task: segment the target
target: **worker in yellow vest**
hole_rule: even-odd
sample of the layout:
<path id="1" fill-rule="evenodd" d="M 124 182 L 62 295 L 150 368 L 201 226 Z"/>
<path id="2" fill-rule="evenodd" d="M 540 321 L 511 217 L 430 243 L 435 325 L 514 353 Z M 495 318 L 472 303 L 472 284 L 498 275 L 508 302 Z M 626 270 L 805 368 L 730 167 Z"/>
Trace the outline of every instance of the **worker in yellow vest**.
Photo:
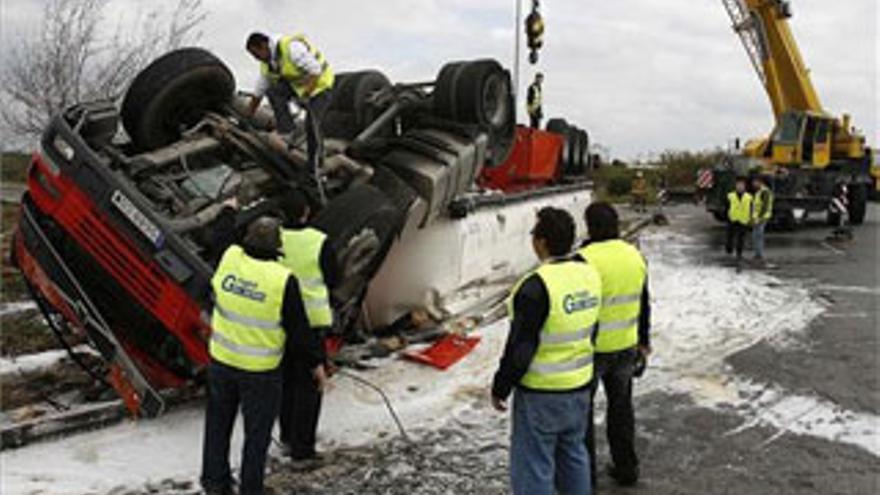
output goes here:
<path id="1" fill-rule="evenodd" d="M 608 203 L 598 202 L 590 205 L 585 212 L 588 240 L 578 253 L 601 275 L 602 299 L 595 342 L 595 371 L 591 397 L 594 397 L 601 382 L 607 399 L 606 426 L 612 461 L 607 472 L 619 485 L 628 486 L 636 483 L 639 476 L 639 463 L 634 444 L 635 436 L 635 417 L 632 399 L 632 384 L 634 375 L 640 375 L 651 349 L 650 342 L 650 306 L 647 278 L 647 264 L 637 248 L 619 237 L 619 222 L 616 210 Z M 586 441 L 593 465 L 591 471 L 595 486 L 596 470 L 593 413 L 591 408 L 588 420 Z"/>
<path id="2" fill-rule="evenodd" d="M 754 193 L 751 217 L 753 240 L 753 247 L 756 261 L 760 263 L 764 261 L 765 243 L 765 229 L 772 217 L 774 202 L 774 195 L 762 176 L 758 175 L 752 179 L 752 184 Z"/>
<path id="3" fill-rule="evenodd" d="M 527 110 L 530 120 L 530 127 L 534 129 L 541 129 L 541 122 L 543 115 L 543 109 L 542 105 L 543 99 L 543 93 L 542 86 L 544 78 L 543 74 L 538 72 L 535 76 L 532 84 L 528 87 L 527 96 Z"/>
<path id="4" fill-rule="evenodd" d="M 746 234 L 749 229 L 751 222 L 753 196 L 746 190 L 747 186 L 747 181 L 745 177 L 736 177 L 735 190 L 730 192 L 727 197 L 728 221 L 726 248 L 727 254 L 732 254 L 735 250 L 738 266 L 741 261 Z"/>
<path id="5" fill-rule="evenodd" d="M 565 210 L 548 207 L 539 211 L 536 225 L 532 231 L 532 246 L 542 265 L 521 280 L 514 289 L 509 304 L 511 325 L 505 349 L 493 381 L 491 401 L 495 410 L 507 411 L 507 398 L 513 390 L 514 396 L 510 456 L 511 491 L 516 495 L 551 495 L 555 493 L 586 495 L 591 493 L 589 460 L 584 440 L 589 400 L 589 386 L 593 373 L 593 347 L 591 338 L 599 313 L 601 284 L 598 273 L 586 262 L 569 257 L 575 236 L 575 222 Z"/>
<path id="6" fill-rule="evenodd" d="M 643 213 L 647 211 L 648 184 L 643 172 L 640 170 L 636 172 L 635 177 L 632 182 L 631 193 L 633 207 L 636 212 L 641 212 Z"/>
<path id="7" fill-rule="evenodd" d="M 299 282 L 304 305 L 312 332 L 323 338 L 333 326 L 333 315 L 330 293 L 338 284 L 339 278 L 336 253 L 324 232 L 308 225 L 310 210 L 307 197 L 298 189 L 286 193 L 281 203 L 286 220 L 281 235 L 283 256 L 280 262 L 294 274 Z M 321 410 L 323 390 L 322 383 L 326 380 L 327 372 L 324 360 L 316 362 L 292 348 L 283 365 L 283 389 L 280 417 L 281 439 L 286 448 L 286 453 L 295 461 L 320 461 L 316 448 L 316 434 Z"/>
<path id="8" fill-rule="evenodd" d="M 262 33 L 256 32 L 249 35 L 246 44 L 247 51 L 260 63 L 260 73 L 249 108 L 251 115 L 256 111 L 264 95 L 268 96 L 275 116 L 277 132 L 287 134 L 294 132 L 295 124 L 289 106 L 291 99 L 307 112 L 305 122 L 310 170 L 316 171 L 323 163 L 323 136 L 321 128 L 324 116 L 331 102 L 335 76 L 324 55 L 301 34 L 271 37 Z"/>
<path id="9" fill-rule="evenodd" d="M 239 494 L 262 494 L 266 456 L 281 397 L 281 374 L 279 366 L 287 348 L 301 347 L 304 353 L 317 354 L 321 342 L 310 331 L 297 280 L 288 270 L 276 261 L 280 257 L 281 243 L 278 220 L 262 216 L 249 225 L 241 245 L 234 244 L 225 251 L 211 281 L 214 299 L 209 348 L 211 359 L 207 372 L 207 389 L 208 395 L 204 436 L 201 484 L 207 494 L 223 495 L 235 493 L 229 462 L 230 439 L 239 406 L 244 418 L 244 441 Z"/>

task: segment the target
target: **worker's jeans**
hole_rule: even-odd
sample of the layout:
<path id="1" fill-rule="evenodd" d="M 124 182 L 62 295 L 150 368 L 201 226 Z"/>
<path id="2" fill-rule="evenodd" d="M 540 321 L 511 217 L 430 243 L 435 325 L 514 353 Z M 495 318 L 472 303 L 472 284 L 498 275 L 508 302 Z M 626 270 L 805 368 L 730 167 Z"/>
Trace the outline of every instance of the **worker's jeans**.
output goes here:
<path id="1" fill-rule="evenodd" d="M 514 393 L 512 432 L 511 436 L 510 465 L 511 487 L 514 495 L 591 495 L 590 464 L 583 440 L 586 430 L 587 412 L 590 408 L 588 390 L 563 393 L 542 393 L 517 389 Z"/>
<path id="2" fill-rule="evenodd" d="M 753 227 L 752 233 L 753 235 L 753 247 L 756 260 L 757 259 L 764 259 L 765 243 L 765 235 L 766 223 L 756 223 Z"/>
<path id="3" fill-rule="evenodd" d="M 598 389 L 600 381 L 604 389 L 607 401 L 606 422 L 607 438 L 615 471 L 622 478 L 628 478 L 634 481 L 638 476 L 638 459 L 634 449 L 635 427 L 634 410 L 632 400 L 632 388 L 633 374 L 638 351 L 634 348 L 612 353 L 597 353 L 594 357 L 594 376 L 591 391 L 591 402 Z M 596 472 L 595 431 L 593 409 L 589 409 L 587 425 L 586 443 L 591 462 L 591 473 L 594 485 Z"/>
<path id="4" fill-rule="evenodd" d="M 279 419 L 282 441 L 289 449 L 291 457 L 295 459 L 303 459 L 315 456 L 316 435 L 322 403 L 322 394 L 313 375 L 313 370 L 303 357 L 294 354 L 285 357 L 283 368 L 283 388 Z"/>
<path id="5" fill-rule="evenodd" d="M 257 373 L 240 370 L 212 361 L 208 368 L 207 382 L 208 396 L 203 447 L 203 461 L 201 479 L 202 487 L 207 491 L 213 490 L 221 491 L 232 486 L 232 478 L 229 461 L 230 441 L 238 409 L 241 408 L 244 421 L 244 442 L 242 455 L 240 495 L 262 495 L 266 458 L 274 422 L 277 415 L 281 391 L 281 376 L 279 370 Z"/>

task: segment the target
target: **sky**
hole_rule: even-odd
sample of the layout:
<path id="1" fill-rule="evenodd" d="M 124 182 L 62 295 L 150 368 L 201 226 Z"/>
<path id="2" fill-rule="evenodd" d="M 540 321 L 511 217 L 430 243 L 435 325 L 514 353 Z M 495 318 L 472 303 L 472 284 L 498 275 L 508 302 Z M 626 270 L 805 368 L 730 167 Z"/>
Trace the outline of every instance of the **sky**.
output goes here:
<path id="1" fill-rule="evenodd" d="M 561 116 L 587 130 L 616 157 L 638 159 L 666 149 L 704 149 L 729 146 L 735 137 L 751 138 L 766 134 L 774 124 L 769 102 L 728 19 L 721 0 L 543 0 L 542 12 L 546 23 L 545 45 L 538 66 L 522 63 L 520 99 L 535 70 L 545 72 L 545 117 Z M 272 33 L 305 33 L 338 71 L 379 68 L 395 82 L 432 80 L 447 61 L 492 57 L 513 68 L 515 0 L 385 0 L 381 1 L 325 0 L 297 1 L 265 0 L 234 1 L 203 0 L 209 15 L 202 27 L 201 44 L 229 63 L 241 89 L 252 88 L 258 69 L 242 48 L 248 32 L 260 30 Z M 877 26 L 880 19 L 876 0 L 793 0 L 792 28 L 825 109 L 836 116 L 847 111 L 874 146 L 880 141 L 877 67 L 880 63 Z M 4 43 L 35 25 L 44 0 L 2 0 L 2 39 Z M 107 25 L 128 20 L 137 9 L 135 0 L 112 0 L 106 16 Z"/>

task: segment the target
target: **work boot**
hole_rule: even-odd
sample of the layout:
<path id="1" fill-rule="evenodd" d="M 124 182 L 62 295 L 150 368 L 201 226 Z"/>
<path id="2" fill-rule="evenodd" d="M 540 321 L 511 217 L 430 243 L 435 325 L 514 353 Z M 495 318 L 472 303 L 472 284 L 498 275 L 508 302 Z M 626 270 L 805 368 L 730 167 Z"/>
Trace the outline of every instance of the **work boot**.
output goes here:
<path id="1" fill-rule="evenodd" d="M 313 471 L 319 469 L 324 466 L 324 458 L 318 454 L 314 454 L 307 457 L 301 457 L 291 456 L 291 460 L 290 469 L 294 471 L 300 472 Z"/>
<path id="2" fill-rule="evenodd" d="M 235 490 L 231 487 L 224 487 L 226 488 L 212 489 L 204 489 L 204 495 L 236 495 Z"/>
<path id="3" fill-rule="evenodd" d="M 620 470 L 610 463 L 607 467 L 608 474 L 618 485 L 626 487 L 633 486 L 637 484 L 639 476 L 639 469 L 636 467 L 630 470 Z"/>

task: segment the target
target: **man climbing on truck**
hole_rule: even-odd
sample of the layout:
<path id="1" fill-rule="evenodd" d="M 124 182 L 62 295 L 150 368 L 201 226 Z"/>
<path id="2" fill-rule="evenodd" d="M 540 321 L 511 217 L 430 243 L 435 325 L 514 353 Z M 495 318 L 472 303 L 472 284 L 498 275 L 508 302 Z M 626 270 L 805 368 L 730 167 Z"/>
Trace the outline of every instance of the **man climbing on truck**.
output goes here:
<path id="1" fill-rule="evenodd" d="M 289 107 L 289 100 L 293 100 L 306 111 L 306 131 L 309 167 L 314 171 L 319 167 L 323 153 L 323 137 L 321 126 L 325 113 L 331 102 L 335 76 L 324 55 L 301 34 L 272 37 L 255 31 L 247 38 L 246 49 L 260 64 L 260 75 L 249 108 L 250 115 L 256 111 L 264 95 L 268 97 L 275 116 L 277 132 L 287 134 L 294 132 L 295 123 Z"/>

